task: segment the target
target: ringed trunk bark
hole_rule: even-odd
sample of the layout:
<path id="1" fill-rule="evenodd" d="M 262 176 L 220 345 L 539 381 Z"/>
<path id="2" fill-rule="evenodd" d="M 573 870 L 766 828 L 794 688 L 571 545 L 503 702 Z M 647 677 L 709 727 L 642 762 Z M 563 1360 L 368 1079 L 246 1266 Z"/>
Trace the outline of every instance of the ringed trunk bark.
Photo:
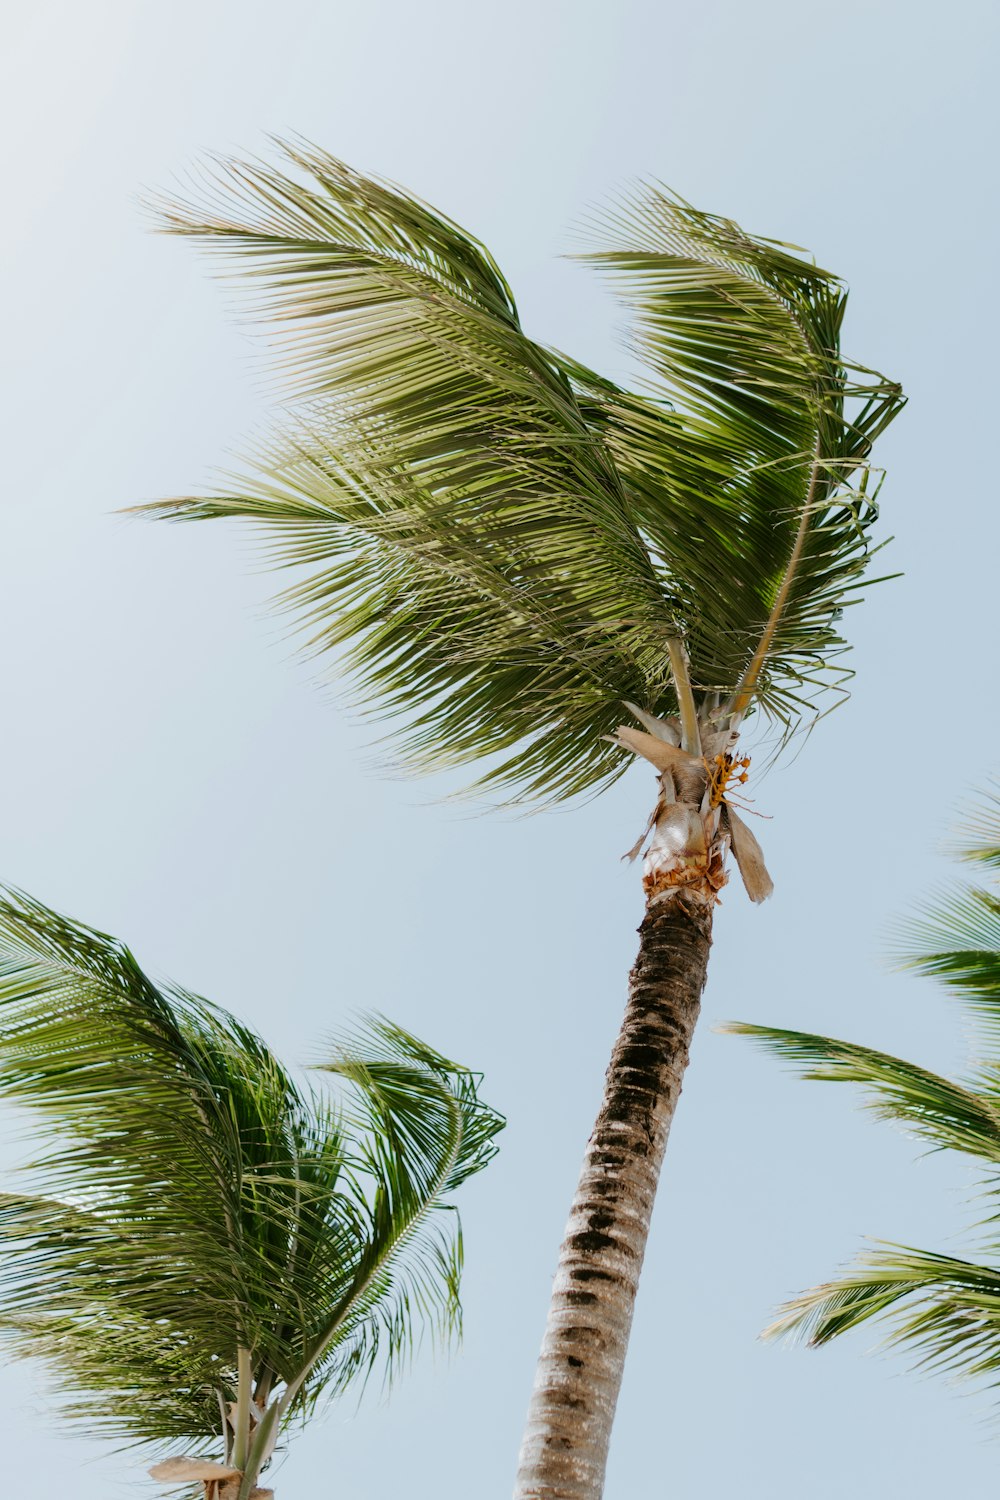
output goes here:
<path id="1" fill-rule="evenodd" d="M 701 883 L 673 887 L 651 897 L 641 926 L 639 954 L 631 974 L 625 1015 L 608 1070 L 602 1104 L 588 1145 L 562 1248 L 521 1451 L 514 1500 L 601 1500 L 611 1432 L 658 1178 L 699 1011 L 710 949 L 714 891 Z"/>

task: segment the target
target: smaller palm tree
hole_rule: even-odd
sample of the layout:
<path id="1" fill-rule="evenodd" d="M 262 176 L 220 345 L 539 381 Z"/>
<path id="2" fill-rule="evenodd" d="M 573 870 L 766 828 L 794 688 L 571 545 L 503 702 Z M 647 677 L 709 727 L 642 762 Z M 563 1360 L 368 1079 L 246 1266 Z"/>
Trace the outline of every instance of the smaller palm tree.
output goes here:
<path id="1" fill-rule="evenodd" d="M 207 1500 L 246 1500 L 271 1494 L 257 1485 L 281 1435 L 383 1359 L 390 1373 L 423 1328 L 445 1336 L 457 1329 L 461 1241 L 451 1199 L 456 1187 L 490 1160 L 502 1120 L 477 1097 L 477 1078 L 382 1019 L 369 1023 L 324 1066 L 350 1085 L 351 1107 L 341 1110 L 329 1095 L 297 1086 L 255 1033 L 196 995 L 152 984 L 125 947 L 20 895 L 0 892 L 0 1097 L 31 1107 L 39 1123 L 43 1150 L 25 1167 L 34 1191 L 1 1193 L 0 1331 L 15 1354 L 39 1359 L 69 1399 L 66 1417 L 88 1431 L 180 1451 L 150 1471 L 167 1484 L 202 1485 Z"/>
<path id="2" fill-rule="evenodd" d="M 806 1078 L 862 1083 L 868 1090 L 872 1108 L 879 1117 L 899 1121 L 936 1149 L 949 1149 L 971 1156 L 983 1165 L 987 1195 L 994 1199 L 1000 1191 L 1000 891 L 995 873 L 988 885 L 962 885 L 957 892 L 922 910 L 901 939 L 900 954 L 906 966 L 941 979 L 968 1003 L 982 1053 L 966 1080 L 952 1081 L 901 1059 L 864 1047 L 811 1034 L 740 1024 L 725 1029 L 751 1036 L 798 1066 Z M 991 1213 L 974 1261 L 881 1241 L 843 1274 L 787 1303 L 765 1336 L 803 1332 L 815 1347 L 874 1318 L 887 1321 L 888 1343 L 913 1350 L 919 1367 L 997 1383 L 1000 1372 L 1000 1230 L 996 1213 Z M 952 851 L 995 872 L 1000 866 L 1000 784 L 984 798 L 962 830 Z"/>

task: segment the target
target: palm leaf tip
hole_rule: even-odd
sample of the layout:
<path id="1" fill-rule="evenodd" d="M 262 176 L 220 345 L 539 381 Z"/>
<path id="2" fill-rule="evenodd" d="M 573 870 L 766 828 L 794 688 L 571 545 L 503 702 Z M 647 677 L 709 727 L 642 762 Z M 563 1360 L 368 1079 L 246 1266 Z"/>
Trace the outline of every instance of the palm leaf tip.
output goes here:
<path id="1" fill-rule="evenodd" d="M 440 1055 L 410 1033 L 379 1016 L 372 1016 L 335 1047 L 335 1057 L 319 1066 L 351 1083 L 364 1115 L 378 1138 L 393 1141 L 399 1150 L 399 1170 L 407 1171 L 410 1152 L 415 1148 L 422 1169 L 441 1172 L 444 1191 L 450 1191 L 484 1168 L 497 1152 L 496 1136 L 505 1126 L 504 1118 L 481 1100 L 478 1091 L 480 1076 Z"/>
<path id="2" fill-rule="evenodd" d="M 810 1348 L 819 1348 L 841 1334 L 887 1313 L 908 1292 L 904 1286 L 888 1280 L 873 1267 L 860 1262 L 857 1269 L 849 1271 L 840 1279 L 820 1286 L 788 1302 L 761 1335 L 764 1340 L 804 1341 Z"/>

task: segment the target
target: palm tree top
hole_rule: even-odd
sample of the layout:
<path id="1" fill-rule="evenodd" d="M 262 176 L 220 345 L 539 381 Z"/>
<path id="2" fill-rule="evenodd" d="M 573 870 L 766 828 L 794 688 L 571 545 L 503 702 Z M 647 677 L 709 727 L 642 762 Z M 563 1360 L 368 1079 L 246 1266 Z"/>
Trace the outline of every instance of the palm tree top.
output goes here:
<path id="1" fill-rule="evenodd" d="M 407 1355 L 422 1328 L 444 1338 L 457 1328 L 461 1243 L 451 1199 L 457 1187 L 490 1160 L 501 1119 L 478 1098 L 476 1077 L 384 1020 L 373 1020 L 333 1050 L 329 1067 L 347 1083 L 348 1103 L 295 1082 L 254 1032 L 198 996 L 151 982 L 124 946 L 13 892 L 0 896 L 0 1098 L 29 1107 L 42 1150 L 20 1170 L 32 1189 L 0 1193 L 0 1223 L 6 1244 L 0 1288 L 0 1329 L 15 1354 L 40 1359 L 67 1399 L 65 1415 L 91 1432 L 212 1454 L 251 1476 L 265 1462 L 280 1432 L 383 1359 L 387 1373 Z"/>
<path id="2" fill-rule="evenodd" d="M 159 226 L 220 251 L 238 276 L 252 315 L 269 325 L 287 394 L 277 432 L 208 495 L 160 502 L 151 509 L 178 518 L 240 516 L 262 526 L 273 562 L 305 571 L 281 596 L 303 625 L 311 652 L 332 652 L 362 701 L 390 715 L 393 758 L 429 770 L 487 759 L 478 786 L 525 798 L 562 798 L 601 787 L 628 764 L 612 736 L 626 702 L 659 719 L 678 715 L 729 728 L 756 710 L 790 733 L 825 689 L 845 681 L 838 617 L 859 591 L 876 514 L 871 445 L 903 405 L 899 386 L 843 357 L 839 341 L 847 294 L 839 280 L 782 243 L 758 238 L 650 183 L 590 228 L 582 259 L 613 279 L 630 313 L 632 346 L 648 373 L 645 393 L 630 392 L 524 333 L 510 287 L 485 247 L 457 225 L 395 186 L 363 176 L 309 144 L 283 144 L 284 164 L 216 159 L 192 201 L 158 201 Z"/>

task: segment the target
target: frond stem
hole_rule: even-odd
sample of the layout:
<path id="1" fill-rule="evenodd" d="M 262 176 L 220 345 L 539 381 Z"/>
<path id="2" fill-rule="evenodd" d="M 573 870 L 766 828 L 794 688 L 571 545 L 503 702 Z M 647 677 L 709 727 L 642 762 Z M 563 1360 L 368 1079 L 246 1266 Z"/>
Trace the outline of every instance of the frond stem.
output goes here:
<path id="1" fill-rule="evenodd" d="M 266 1411 L 256 1429 L 249 1447 L 246 1465 L 238 1494 L 238 1500 L 246 1500 L 255 1492 L 257 1480 L 264 1465 L 270 1458 L 274 1450 L 281 1413 L 279 1405 L 275 1404 Z"/>
<path id="2" fill-rule="evenodd" d="M 666 643 L 678 704 L 682 733 L 682 747 L 688 754 L 701 756 L 701 740 L 696 706 L 690 678 L 688 656 L 681 637 L 670 636 Z"/>
<path id="3" fill-rule="evenodd" d="M 811 464 L 810 479 L 796 536 L 783 579 L 757 648 L 733 696 L 729 712 L 731 729 L 738 730 L 753 697 L 766 656 L 783 613 L 803 553 L 821 468 L 820 455 L 820 435 L 818 431 Z"/>
<path id="4" fill-rule="evenodd" d="M 216 1395 L 220 1411 L 224 1461 L 229 1461 L 231 1457 L 231 1431 L 224 1393 L 217 1388 Z"/>
<path id="5" fill-rule="evenodd" d="M 251 1354 L 248 1349 L 239 1346 L 237 1354 L 237 1398 L 233 1445 L 233 1466 L 241 1470 L 246 1468 L 249 1451 L 249 1443 L 252 1389 L 252 1373 Z"/>

